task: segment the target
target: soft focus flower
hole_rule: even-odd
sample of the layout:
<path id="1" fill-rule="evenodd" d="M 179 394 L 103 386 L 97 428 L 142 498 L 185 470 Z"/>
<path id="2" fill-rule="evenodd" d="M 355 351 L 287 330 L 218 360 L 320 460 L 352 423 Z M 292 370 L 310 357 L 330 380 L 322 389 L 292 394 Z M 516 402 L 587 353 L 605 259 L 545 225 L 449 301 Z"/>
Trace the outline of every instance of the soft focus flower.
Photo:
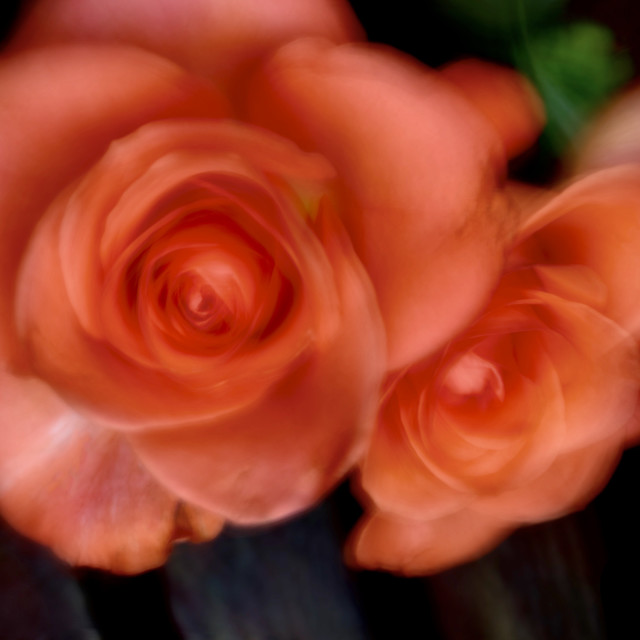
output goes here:
<path id="1" fill-rule="evenodd" d="M 380 382 L 387 363 L 397 368 L 438 348 L 482 307 L 498 275 L 512 228 L 498 187 L 506 153 L 499 132 L 452 83 L 387 49 L 338 44 L 361 36 L 350 12 L 337 2 L 149 2 L 44 0 L 36 2 L 0 62 L 2 149 L 0 153 L 0 508 L 9 522 L 73 562 L 135 572 L 162 562 L 172 539 L 213 537 L 224 522 L 257 523 L 284 517 L 311 505 L 342 477 L 362 451 L 374 420 Z"/>
<path id="2" fill-rule="evenodd" d="M 524 225 L 499 286 L 483 315 L 437 356 L 417 364 L 391 381 L 368 454 L 362 464 L 360 483 L 370 509 L 354 534 L 352 552 L 358 564 L 408 573 L 430 573 L 481 555 L 518 525 L 553 518 L 582 507 L 602 488 L 612 471 L 629 436 L 627 424 L 635 406 L 638 388 L 637 337 L 640 298 L 635 292 L 640 250 L 640 169 L 628 168 L 600 173 L 575 184 L 547 204 Z"/>

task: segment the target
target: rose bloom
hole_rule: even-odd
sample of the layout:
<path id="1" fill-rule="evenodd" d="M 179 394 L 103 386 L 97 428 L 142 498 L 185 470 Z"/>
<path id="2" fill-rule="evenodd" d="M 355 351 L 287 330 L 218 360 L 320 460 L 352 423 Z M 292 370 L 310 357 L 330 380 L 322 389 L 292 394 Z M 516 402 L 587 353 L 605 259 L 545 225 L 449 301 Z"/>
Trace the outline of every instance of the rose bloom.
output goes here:
<path id="1" fill-rule="evenodd" d="M 0 509 L 12 526 L 51 547 L 66 560 L 128 573 L 161 564 L 173 540 L 215 537 L 224 522 L 258 524 L 289 516 L 317 502 L 351 467 L 362 453 L 373 425 L 381 380 L 387 367 L 399 368 L 439 348 L 481 308 L 496 280 L 513 226 L 499 187 L 506 156 L 539 126 L 539 115 L 520 83 L 496 71 L 496 82 L 525 113 L 513 131 L 490 120 L 487 94 L 462 77 L 451 81 L 390 50 L 352 43 L 363 36 L 348 8 L 332 0 L 304 2 L 208 1 L 43 0 L 33 3 L 0 61 L 0 182 Z"/>
<path id="2" fill-rule="evenodd" d="M 410 574 L 433 573 L 483 554 L 519 525 L 554 518 L 582 507 L 605 485 L 625 445 L 637 436 L 637 424 L 630 422 L 638 392 L 637 334 L 640 327 L 639 283 L 632 276 L 640 268 L 640 167 L 627 167 L 601 172 L 578 181 L 550 201 L 524 223 L 500 283 L 483 315 L 439 354 L 410 367 L 390 381 L 369 451 L 362 464 L 359 490 L 368 510 L 353 536 L 349 553 L 358 565 Z"/>

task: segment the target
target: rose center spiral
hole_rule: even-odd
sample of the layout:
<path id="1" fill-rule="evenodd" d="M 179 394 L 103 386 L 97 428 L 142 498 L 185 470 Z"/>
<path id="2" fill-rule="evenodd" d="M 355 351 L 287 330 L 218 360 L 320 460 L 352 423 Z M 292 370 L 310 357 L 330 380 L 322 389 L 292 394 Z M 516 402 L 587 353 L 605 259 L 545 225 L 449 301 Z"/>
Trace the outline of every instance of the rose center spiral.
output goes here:
<path id="1" fill-rule="evenodd" d="M 230 274 L 221 274 L 213 281 L 207 279 L 198 274 L 188 273 L 183 275 L 178 290 L 178 305 L 186 321 L 197 330 L 218 333 L 222 333 L 229 330 L 238 311 L 238 305 L 237 286 Z"/>
<path id="2" fill-rule="evenodd" d="M 496 365 L 470 351 L 461 357 L 447 371 L 444 381 L 444 387 L 448 401 L 452 404 L 458 404 L 472 400 L 484 408 L 495 400 L 502 402 L 505 396 L 505 390 L 503 378 Z"/>

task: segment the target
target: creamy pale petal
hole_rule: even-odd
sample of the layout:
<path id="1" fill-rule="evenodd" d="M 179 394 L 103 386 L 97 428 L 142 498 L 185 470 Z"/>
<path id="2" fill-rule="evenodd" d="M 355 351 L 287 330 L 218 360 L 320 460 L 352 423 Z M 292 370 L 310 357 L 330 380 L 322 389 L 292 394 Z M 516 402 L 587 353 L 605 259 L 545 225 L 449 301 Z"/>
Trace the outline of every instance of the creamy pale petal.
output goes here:
<path id="1" fill-rule="evenodd" d="M 336 47 L 323 41 L 305 40 L 283 47 L 259 73 L 246 104 L 251 119 L 294 138 L 306 147 L 320 150 L 337 168 L 348 190 L 345 220 L 357 251 L 371 276 L 387 328 L 391 367 L 399 367 L 435 349 L 469 321 L 485 301 L 502 265 L 503 245 L 509 236 L 512 223 L 495 188 L 496 174 L 503 166 L 497 138 L 486 121 L 458 91 L 436 73 L 388 49 L 351 45 Z"/>
<path id="2" fill-rule="evenodd" d="M 573 174 L 587 173 L 599 169 L 629 163 L 637 163 L 640 159 L 640 91 L 634 82 L 625 91 L 608 102 L 605 107 L 588 125 L 574 143 L 568 159 L 569 170 Z"/>
<path id="3" fill-rule="evenodd" d="M 191 115 L 216 117 L 227 113 L 224 102 L 211 87 L 187 75 L 173 64 L 142 51 L 122 47 L 100 46 L 70 46 L 39 50 L 15 57 L 3 57 L 0 61 L 0 83 L 2 87 L 2 109 L 0 113 L 0 211 L 0 296 L 4 302 L 0 312 L 0 352 L 4 358 L 16 348 L 11 307 L 18 264 L 30 234 L 51 199 L 98 158 L 113 140 L 152 120 L 178 115 Z"/>
<path id="4" fill-rule="evenodd" d="M 509 524 L 505 521 L 468 510 L 462 510 L 441 518 L 430 520 L 413 520 L 388 516 L 381 512 L 365 516 L 352 534 L 346 556 L 357 566 L 369 569 L 385 570 L 406 575 L 420 575 L 436 573 L 461 563 L 470 561 L 482 555 L 500 542 L 509 533 Z"/>
<path id="5" fill-rule="evenodd" d="M 49 546 L 71 564 L 87 565 L 122 573 L 133 573 L 153 568 L 165 560 L 175 538 L 207 539 L 214 537 L 222 527 L 222 519 L 212 514 L 202 513 L 192 507 L 181 507 L 177 500 L 158 485 L 136 458 L 127 442 L 118 435 L 104 430 L 71 411 L 42 383 L 33 379 L 18 379 L 5 372 L 0 375 L 0 421 L 4 442 L 0 454 L 0 504 L 4 517 L 17 529 L 41 543 Z M 183 509 L 188 516 L 180 518 L 178 527 L 177 514 Z"/>
<path id="6" fill-rule="evenodd" d="M 187 501 L 222 514 L 235 523 L 256 523 L 285 517 L 316 502 L 361 456 L 373 425 L 384 361 L 381 326 L 375 304 L 363 273 L 348 244 L 332 221 L 321 216 L 319 232 L 335 269 L 336 284 L 339 288 L 339 311 L 342 324 L 311 336 L 311 348 L 263 400 L 208 424 L 132 433 L 131 442 L 143 461 L 160 481 Z"/>
<path id="7" fill-rule="evenodd" d="M 342 0 L 271 0 L 267 2 L 260 0 L 130 0 L 38 0 L 32 4 L 12 43 L 13 50 L 35 47 L 45 44 L 75 41 L 88 42 L 119 42 L 136 45 L 158 53 L 192 70 L 221 80 L 231 78 L 271 48 L 300 36 L 322 36 L 341 42 L 360 39 L 363 34 L 347 2 Z"/>

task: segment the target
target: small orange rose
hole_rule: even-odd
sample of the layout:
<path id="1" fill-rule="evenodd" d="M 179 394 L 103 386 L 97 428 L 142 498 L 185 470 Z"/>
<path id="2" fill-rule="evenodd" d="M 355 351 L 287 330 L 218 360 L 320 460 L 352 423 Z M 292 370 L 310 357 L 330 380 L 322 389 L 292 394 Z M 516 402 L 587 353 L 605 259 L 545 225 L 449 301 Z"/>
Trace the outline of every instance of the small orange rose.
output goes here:
<path id="1" fill-rule="evenodd" d="M 553 518 L 584 506 L 605 484 L 628 437 L 626 426 L 636 404 L 638 379 L 636 332 L 637 298 L 622 297 L 629 270 L 639 254 L 638 211 L 638 169 L 604 173 L 575 184 L 544 207 L 524 226 L 519 244 L 511 254 L 508 269 L 484 314 L 437 356 L 413 366 L 390 382 L 370 448 L 362 464 L 360 483 L 369 510 L 353 537 L 351 552 L 359 565 L 413 574 L 434 572 L 481 555 L 518 525 Z"/>

